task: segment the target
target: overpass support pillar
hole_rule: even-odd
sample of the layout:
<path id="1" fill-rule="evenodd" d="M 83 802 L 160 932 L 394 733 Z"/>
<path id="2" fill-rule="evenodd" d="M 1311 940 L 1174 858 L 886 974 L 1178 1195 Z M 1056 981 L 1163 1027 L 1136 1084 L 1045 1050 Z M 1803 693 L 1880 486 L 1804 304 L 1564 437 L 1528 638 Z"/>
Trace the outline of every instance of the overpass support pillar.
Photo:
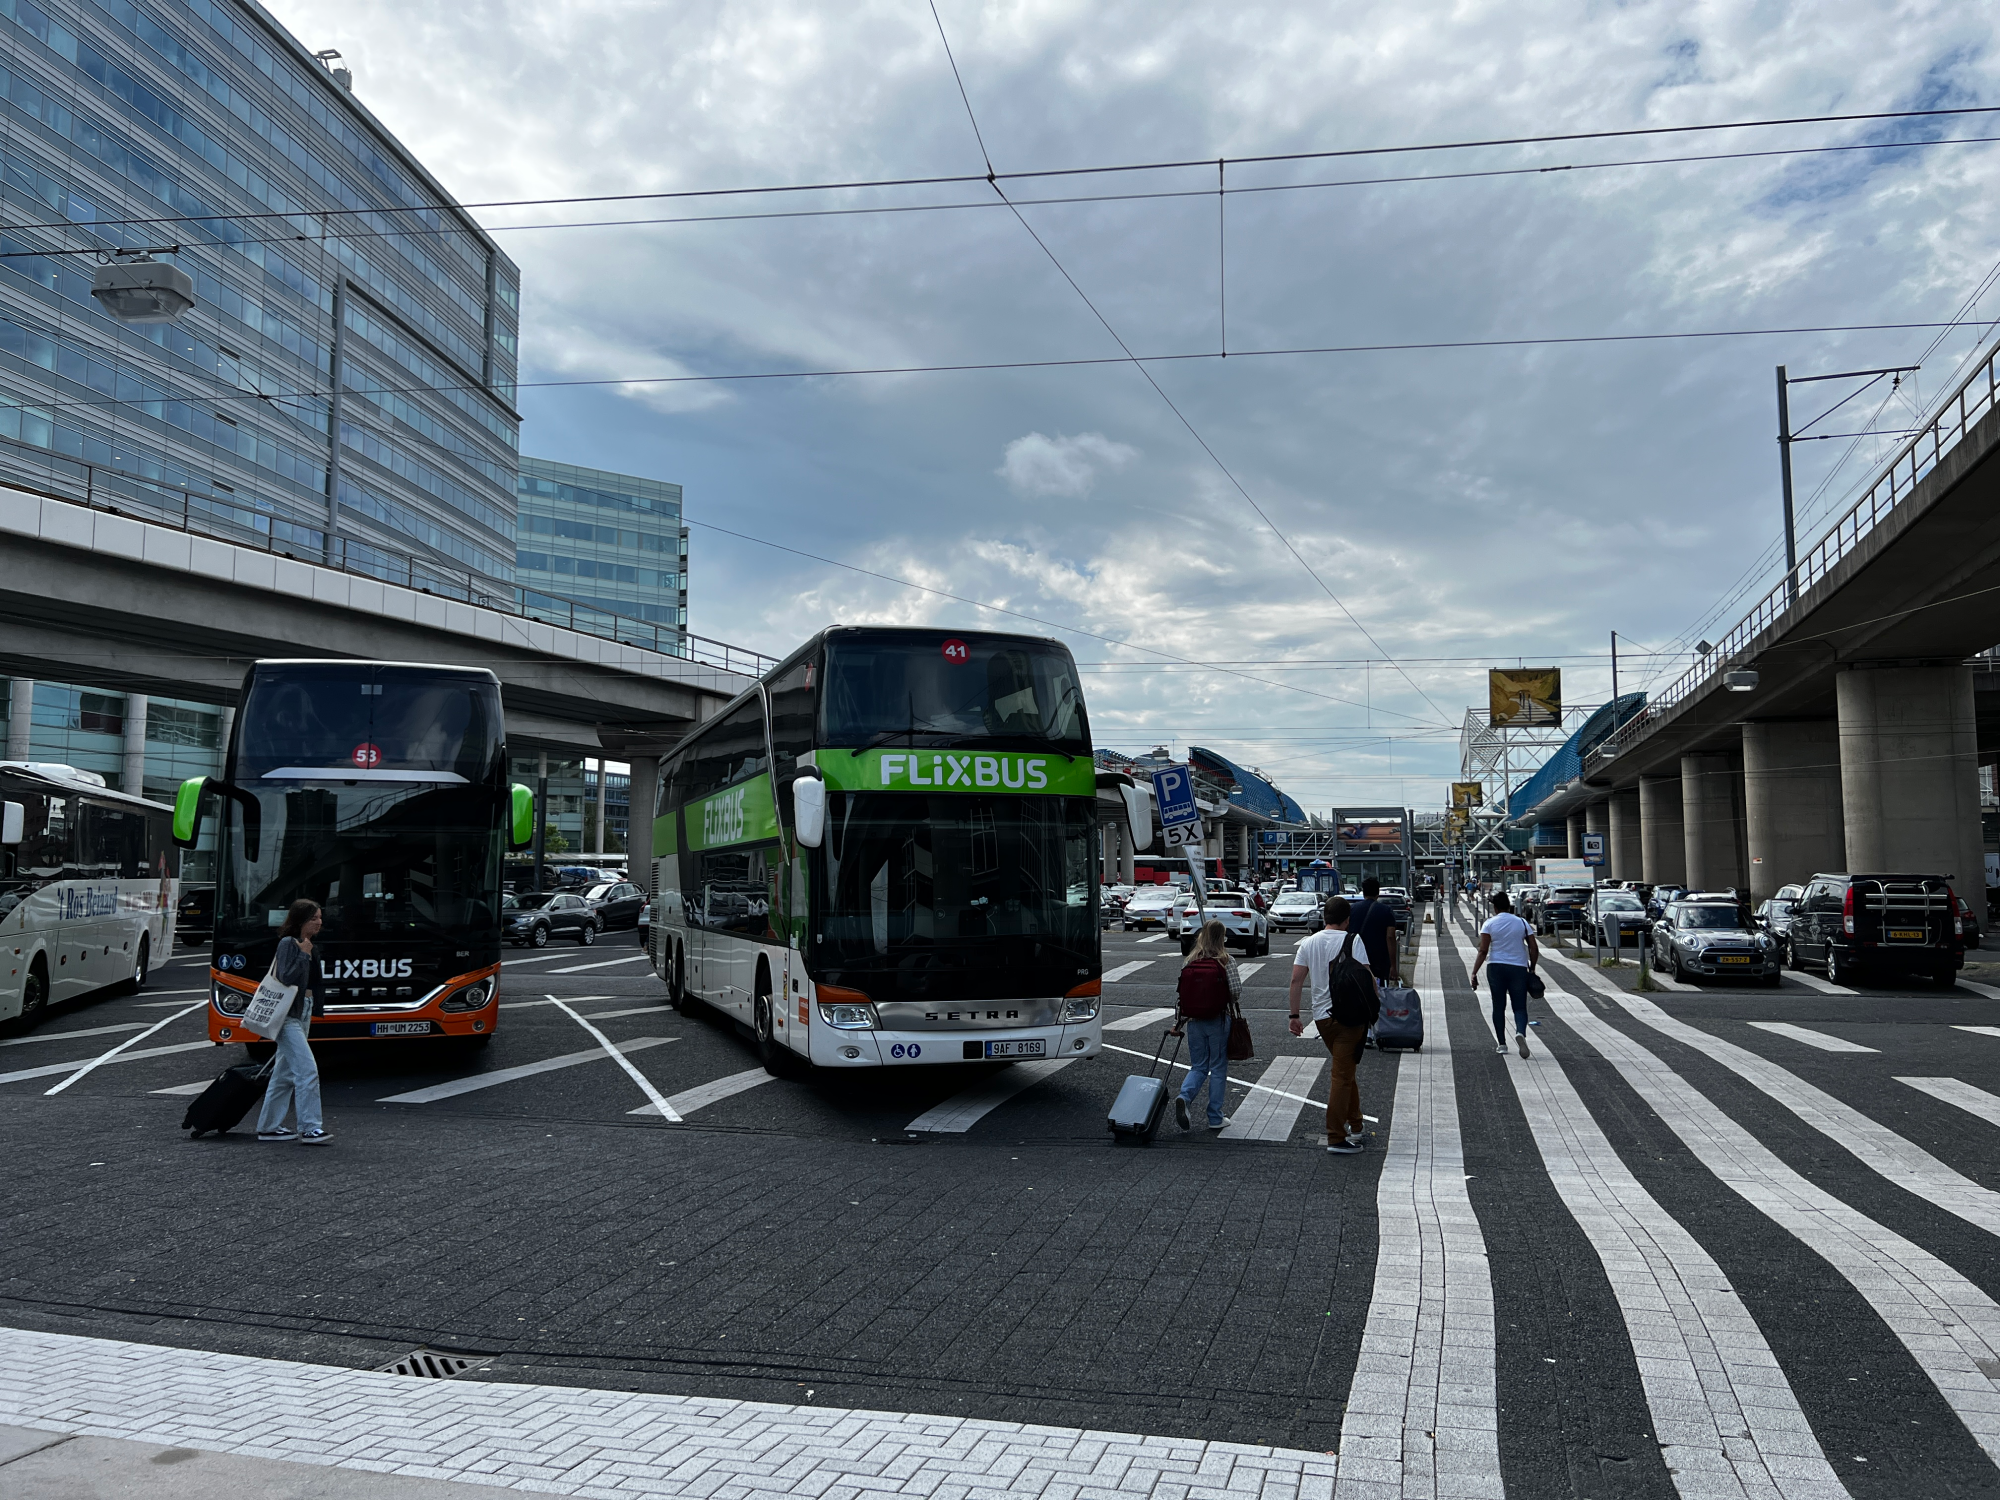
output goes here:
<path id="1" fill-rule="evenodd" d="M 628 875 L 650 895 L 658 896 L 659 884 L 655 877 L 653 836 L 654 814 L 660 770 L 659 756 L 651 754 L 640 754 L 630 762 L 628 829 Z"/>
<path id="2" fill-rule="evenodd" d="M 1583 854 L 1583 836 L 1586 831 L 1584 813 L 1572 813 L 1567 820 L 1567 857 L 1573 859 L 1581 858 Z"/>
<path id="3" fill-rule="evenodd" d="M 131 795 L 143 795 L 147 737 L 148 695 L 128 691 L 124 715 L 120 789 Z"/>
<path id="4" fill-rule="evenodd" d="M 1845 856 L 1837 721 L 1748 722 L 1743 726 L 1744 792 L 1751 900 L 1762 903 L 1785 884 L 1803 882 L 1816 872 L 1842 869 Z"/>
<path id="5" fill-rule="evenodd" d="M 1585 833 L 1604 836 L 1607 855 L 1611 830 L 1611 809 L 1609 801 L 1589 804 L 1584 811 Z"/>
<path id="6" fill-rule="evenodd" d="M 1683 821 L 1687 884 L 1694 890 L 1720 890 L 1747 885 L 1743 869 L 1736 757 L 1726 751 L 1684 755 L 1681 760 Z"/>
<path id="7" fill-rule="evenodd" d="M 1682 782 L 1677 776 L 1650 776 L 1641 778 L 1639 790 L 1639 819 L 1642 854 L 1640 879 L 1653 884 L 1685 884 L 1687 874 Z"/>
<path id="8" fill-rule="evenodd" d="M 1614 792 L 1607 806 L 1609 814 L 1608 858 L 1611 878 L 1627 880 L 1642 880 L 1644 864 L 1642 845 L 1640 792 L 1636 788 Z"/>
<path id="9" fill-rule="evenodd" d="M 1983 890 L 1984 850 L 1978 798 L 1977 737 L 1971 668 L 1955 665 L 1930 667 L 1850 668 L 1836 677 L 1841 792 L 1843 801 L 1845 867 L 1852 872 L 1949 873 L 1960 889 Z"/>
<path id="10" fill-rule="evenodd" d="M 16 677 L 9 682 L 9 715 L 6 742 L 6 759 L 16 761 L 30 761 L 33 701 L 35 683 L 33 679 Z"/>
<path id="11" fill-rule="evenodd" d="M 1118 883 L 1128 886 L 1136 884 L 1136 873 L 1135 846 L 1128 826 L 1121 822 L 1116 829 L 1119 855 L 1118 870 Z"/>

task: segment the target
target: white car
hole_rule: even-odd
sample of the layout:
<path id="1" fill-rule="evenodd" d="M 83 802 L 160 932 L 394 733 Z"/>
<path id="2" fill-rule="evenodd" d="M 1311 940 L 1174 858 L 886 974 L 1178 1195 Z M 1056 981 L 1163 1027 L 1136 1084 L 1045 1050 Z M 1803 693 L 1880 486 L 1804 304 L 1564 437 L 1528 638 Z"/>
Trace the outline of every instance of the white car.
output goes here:
<path id="1" fill-rule="evenodd" d="M 1150 926 L 1164 926 L 1168 915 L 1180 894 L 1177 888 L 1170 886 L 1150 886 L 1141 888 L 1126 904 L 1121 919 L 1123 930 L 1129 931 Z"/>
<path id="2" fill-rule="evenodd" d="M 1323 925 L 1323 901 L 1315 893 L 1292 890 L 1279 894 L 1271 906 L 1268 916 L 1269 928 L 1282 932 L 1296 927 L 1303 931 L 1313 930 Z"/>
<path id="3" fill-rule="evenodd" d="M 1212 889 L 1205 894 L 1206 919 L 1221 921 L 1227 931 L 1227 945 L 1241 947 L 1247 957 L 1266 956 L 1269 952 L 1269 928 L 1265 916 L 1257 911 L 1244 892 L 1227 889 Z M 1190 951 L 1203 917 L 1201 906 L 1192 892 L 1185 892 L 1175 903 L 1166 923 L 1168 932 L 1179 936 L 1183 952 Z"/>

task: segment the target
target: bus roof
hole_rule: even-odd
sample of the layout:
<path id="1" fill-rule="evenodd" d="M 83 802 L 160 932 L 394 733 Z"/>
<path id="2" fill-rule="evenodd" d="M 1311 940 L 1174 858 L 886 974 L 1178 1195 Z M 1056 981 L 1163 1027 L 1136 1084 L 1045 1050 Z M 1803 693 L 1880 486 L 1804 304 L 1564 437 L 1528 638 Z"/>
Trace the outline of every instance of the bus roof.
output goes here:
<path id="1" fill-rule="evenodd" d="M 354 658 L 277 658 L 255 660 L 250 669 L 253 673 L 266 668 L 313 668 L 330 670 L 350 670 L 357 667 L 383 667 L 419 671 L 441 675 L 486 679 L 498 684 L 498 677 L 492 670 L 461 665 Z"/>
<path id="2" fill-rule="evenodd" d="M 155 812 L 171 814 L 170 806 L 106 787 L 94 773 L 82 772 L 65 764 L 36 762 L 0 761 L 0 779 L 16 779 L 29 783 L 38 791 L 68 796 L 80 794 L 142 808 Z"/>

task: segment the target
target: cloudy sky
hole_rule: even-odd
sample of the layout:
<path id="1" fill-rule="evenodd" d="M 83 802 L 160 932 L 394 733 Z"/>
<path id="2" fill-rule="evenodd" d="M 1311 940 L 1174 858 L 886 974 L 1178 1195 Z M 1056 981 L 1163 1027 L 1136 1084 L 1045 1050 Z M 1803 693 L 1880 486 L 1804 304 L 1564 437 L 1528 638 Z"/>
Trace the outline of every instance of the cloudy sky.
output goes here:
<path id="1" fill-rule="evenodd" d="M 1235 356 L 1130 364 L 771 381 L 525 388 L 524 453 L 680 481 L 689 496 L 692 630 L 777 654 L 834 620 L 1023 628 L 1021 621 L 868 575 L 886 575 L 1059 626 L 1087 671 L 1097 741 L 1121 750 L 1198 743 L 1261 766 L 1307 806 L 1439 802 L 1487 664 L 1559 662 L 1573 704 L 1609 694 L 1608 633 L 1633 641 L 1621 687 L 1677 672 L 1698 635 L 1724 630 L 1773 579 L 1780 532 L 1772 366 L 1800 374 L 1917 361 L 1935 340 L 1930 329 L 1260 357 L 1254 350 L 1943 322 L 1959 317 L 2000 259 L 1994 144 L 1911 144 L 2000 134 L 2000 114 L 1232 165 L 1220 204 L 1215 167 L 1010 181 L 1020 218 L 982 184 L 481 211 L 523 270 L 524 382 L 1063 360 L 1218 353 Z M 1001 173 L 1997 103 L 1994 10 L 1964 3 L 1594 3 L 1192 4 L 937 0 L 989 160 Z M 365 102 L 467 202 L 983 173 L 983 158 L 926 1 L 266 0 L 307 46 L 340 48 Z M 1989 330 L 1977 320 L 1949 334 L 1902 390 L 1871 389 L 1819 431 L 1907 428 Z M 1888 443 L 1801 445 L 1802 534 L 1835 517 Z M 1849 387 L 1812 386 L 1794 402 L 1796 424 Z M 2000 318 L 2000 290 L 1973 311 Z"/>

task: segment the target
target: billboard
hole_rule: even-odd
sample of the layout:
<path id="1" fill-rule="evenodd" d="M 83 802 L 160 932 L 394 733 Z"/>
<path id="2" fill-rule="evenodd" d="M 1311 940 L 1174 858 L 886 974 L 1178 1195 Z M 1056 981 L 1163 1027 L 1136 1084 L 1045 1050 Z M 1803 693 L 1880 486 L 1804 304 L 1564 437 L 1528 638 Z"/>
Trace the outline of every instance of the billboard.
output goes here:
<path id="1" fill-rule="evenodd" d="M 1492 727 L 1558 727 L 1562 718 L 1560 668 L 1540 669 L 1490 669 L 1489 674 L 1489 722 Z"/>
<path id="2" fill-rule="evenodd" d="M 1469 809 L 1479 807 L 1484 802 L 1482 783 L 1474 781 L 1452 782 L 1452 797 L 1451 806 L 1455 809 Z"/>

